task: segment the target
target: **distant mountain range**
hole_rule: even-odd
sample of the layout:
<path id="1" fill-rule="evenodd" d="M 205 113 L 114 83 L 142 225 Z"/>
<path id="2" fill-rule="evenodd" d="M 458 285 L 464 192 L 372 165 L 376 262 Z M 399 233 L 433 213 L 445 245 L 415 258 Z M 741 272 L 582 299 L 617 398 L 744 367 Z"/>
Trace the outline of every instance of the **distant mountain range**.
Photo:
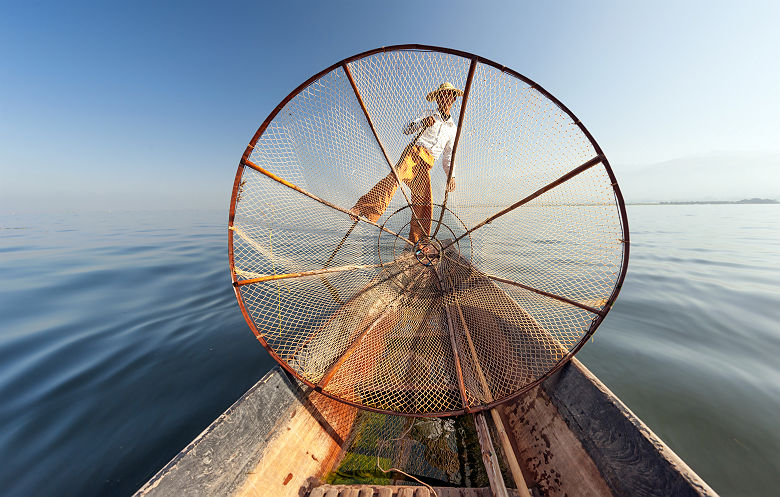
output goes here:
<path id="1" fill-rule="evenodd" d="M 754 200 L 780 200 L 780 153 L 720 153 L 693 157 L 681 158 L 646 166 L 613 166 L 626 203 L 661 202 L 697 202 L 762 203 Z"/>
<path id="2" fill-rule="evenodd" d="M 748 199 L 744 199 L 737 201 L 667 201 L 663 201 L 659 204 L 666 205 L 687 205 L 710 204 L 780 204 L 780 201 L 771 199 L 753 198 Z"/>

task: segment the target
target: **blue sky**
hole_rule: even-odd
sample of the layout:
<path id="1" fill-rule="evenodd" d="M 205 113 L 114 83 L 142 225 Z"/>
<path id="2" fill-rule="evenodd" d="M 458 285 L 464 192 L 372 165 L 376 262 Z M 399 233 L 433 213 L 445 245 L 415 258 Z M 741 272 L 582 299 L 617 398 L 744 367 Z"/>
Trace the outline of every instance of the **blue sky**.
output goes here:
<path id="1" fill-rule="evenodd" d="M 780 2 L 455 2 L 189 2 L 6 2 L 0 9 L 0 212 L 55 209 L 227 208 L 236 164 L 253 132 L 282 98 L 309 76 L 345 57 L 374 47 L 403 43 L 421 43 L 461 49 L 493 59 L 537 81 L 572 109 L 591 131 L 612 162 L 618 176 L 640 167 L 685 158 L 723 153 L 778 154 L 780 144 Z"/>

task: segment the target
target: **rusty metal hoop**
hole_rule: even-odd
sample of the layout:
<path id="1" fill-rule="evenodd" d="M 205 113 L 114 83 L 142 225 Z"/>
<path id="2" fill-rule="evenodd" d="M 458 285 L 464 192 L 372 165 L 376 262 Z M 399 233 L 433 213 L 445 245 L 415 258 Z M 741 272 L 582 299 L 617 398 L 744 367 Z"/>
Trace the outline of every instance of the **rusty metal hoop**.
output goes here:
<path id="1" fill-rule="evenodd" d="M 231 197 L 228 239 L 231 277 L 240 310 L 258 340 L 281 366 L 311 388 L 341 402 L 372 411 L 413 416 L 447 416 L 484 410 L 523 394 L 557 371 L 585 344 L 612 307 L 625 278 L 630 251 L 626 207 L 610 164 L 590 133 L 568 108 L 532 80 L 493 61 L 462 51 L 423 45 L 399 45 L 375 49 L 344 59 L 309 78 L 280 102 L 258 129 L 240 159 Z M 436 195 L 429 220 L 410 214 L 420 204 L 418 191 L 398 175 L 413 143 L 399 131 L 426 110 L 424 96 L 446 80 L 464 91 L 451 114 L 458 117 L 450 158 L 454 165 L 446 175 L 434 166 L 430 182 Z M 435 257 L 420 259 L 418 251 L 397 250 L 388 260 L 380 235 L 413 247 L 417 244 L 404 229 L 430 222 L 430 237 L 436 241 Z M 385 213 L 375 219 L 349 212 L 359 197 L 375 191 L 382 178 L 402 191 L 390 199 Z M 471 238 L 467 256 L 454 250 L 463 237 Z M 459 184 L 451 196 L 444 187 L 455 175 Z"/>

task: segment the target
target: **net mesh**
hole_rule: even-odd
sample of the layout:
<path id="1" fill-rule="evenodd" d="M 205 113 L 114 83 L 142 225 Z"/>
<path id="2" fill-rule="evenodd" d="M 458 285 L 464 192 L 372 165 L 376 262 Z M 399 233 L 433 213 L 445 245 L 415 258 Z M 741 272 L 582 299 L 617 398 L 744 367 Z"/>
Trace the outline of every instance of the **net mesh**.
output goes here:
<path id="1" fill-rule="evenodd" d="M 397 47 L 358 56 L 331 67 L 294 92 L 264 123 L 242 159 L 234 189 L 230 228 L 231 268 L 241 309 L 260 340 L 283 366 L 327 396 L 382 412 L 440 417 L 480 409 L 523 392 L 562 365 L 595 329 L 617 295 L 627 262 L 625 210 L 607 161 L 576 118 L 537 85 L 482 58 L 440 50 Z"/>

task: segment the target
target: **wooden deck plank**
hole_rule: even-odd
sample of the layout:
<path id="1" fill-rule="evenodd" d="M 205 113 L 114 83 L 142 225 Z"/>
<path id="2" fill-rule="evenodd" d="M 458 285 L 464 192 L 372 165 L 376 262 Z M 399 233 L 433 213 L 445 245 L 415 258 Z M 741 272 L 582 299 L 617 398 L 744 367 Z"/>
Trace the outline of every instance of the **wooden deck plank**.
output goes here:
<path id="1" fill-rule="evenodd" d="M 593 462 L 580 442 L 568 428 L 548 399 L 536 388 L 529 395 L 514 403 L 499 407 L 500 411 L 507 421 L 510 436 L 514 441 L 518 457 L 523 462 L 524 468 L 530 475 L 529 481 L 533 481 L 544 496 L 551 497 L 559 497 L 577 495 L 586 495 L 596 497 L 611 497 L 612 493 Z"/>

